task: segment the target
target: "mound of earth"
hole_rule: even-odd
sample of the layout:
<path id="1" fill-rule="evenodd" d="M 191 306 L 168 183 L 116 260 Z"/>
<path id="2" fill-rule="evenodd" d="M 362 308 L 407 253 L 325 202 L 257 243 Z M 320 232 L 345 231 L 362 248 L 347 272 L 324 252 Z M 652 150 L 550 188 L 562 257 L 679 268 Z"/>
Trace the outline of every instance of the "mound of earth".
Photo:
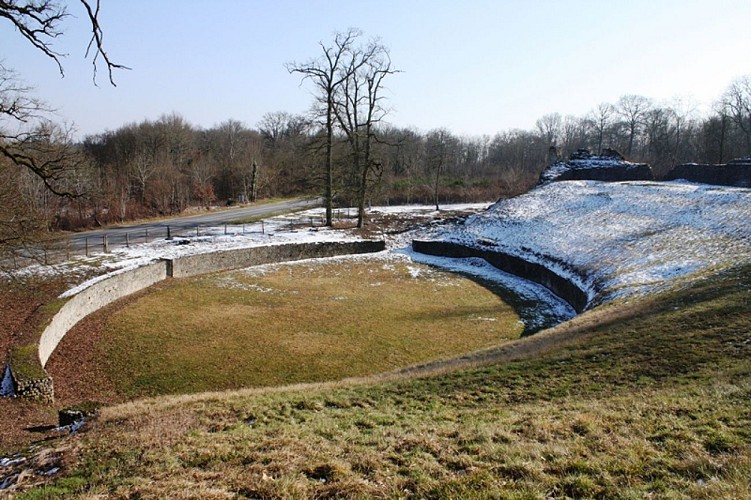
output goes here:
<path id="1" fill-rule="evenodd" d="M 710 268 L 719 268 L 751 260 L 751 229 L 748 224 L 751 214 L 751 190 L 686 183 L 569 181 L 550 183 L 518 197 L 499 201 L 487 211 L 470 217 L 462 224 L 435 229 L 428 239 L 451 242 L 474 248 L 505 253 L 543 266 L 566 278 L 588 293 L 590 306 L 620 298 L 662 290 L 673 286 L 677 280 Z"/>

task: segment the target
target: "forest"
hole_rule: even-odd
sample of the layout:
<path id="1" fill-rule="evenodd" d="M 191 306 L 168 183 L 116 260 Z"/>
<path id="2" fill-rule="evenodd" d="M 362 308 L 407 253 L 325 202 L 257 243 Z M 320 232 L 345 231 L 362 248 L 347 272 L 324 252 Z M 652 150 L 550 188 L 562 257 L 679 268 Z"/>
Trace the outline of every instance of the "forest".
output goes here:
<path id="1" fill-rule="evenodd" d="M 232 117 L 208 129 L 193 125 L 177 111 L 78 139 L 72 129 L 55 122 L 50 106 L 35 97 L 31 86 L 25 84 L 15 71 L 0 64 L 0 190 L 0 248 L 15 247 L 61 230 L 76 230 L 147 218 L 181 214 L 187 210 L 251 203 L 266 199 L 305 196 L 323 196 L 329 226 L 332 206 L 358 207 L 358 227 L 363 224 L 367 206 L 397 204 L 433 204 L 490 201 L 523 193 L 535 185 L 547 165 L 549 149 L 554 146 L 562 158 L 583 147 L 595 153 L 607 148 L 619 151 L 628 161 L 649 163 L 658 179 L 681 163 L 721 163 L 751 154 L 751 74 L 735 79 L 716 99 L 711 112 L 699 113 L 697 104 L 686 98 L 664 102 L 638 95 L 625 95 L 613 103 L 596 104 L 582 117 L 551 112 L 537 119 L 532 129 L 501 130 L 493 135 L 461 136 L 443 127 L 426 131 L 388 123 L 389 104 L 382 92 L 385 80 L 401 72 L 392 65 L 389 51 L 377 37 L 365 40 L 359 30 L 351 29 L 320 45 L 319 57 L 284 65 L 292 77 L 297 77 L 312 90 L 313 104 L 308 114 L 294 114 L 283 110 L 268 112 L 253 126 Z M 56 23 L 67 14 L 65 3 L 46 3 L 42 22 L 10 4 L 1 10 L 36 47 L 63 67 L 48 42 L 60 34 Z M 113 86 L 113 70 L 128 69 L 111 61 L 104 49 L 98 19 L 98 5 L 82 0 L 91 22 L 94 66 L 103 65 Z"/>
<path id="2" fill-rule="evenodd" d="M 194 126 L 177 113 L 126 125 L 74 142 L 67 131 L 52 123 L 44 123 L 37 136 L 46 140 L 24 144 L 50 168 L 65 164 L 65 168 L 46 178 L 7 160 L 0 164 L 4 179 L 0 196 L 5 212 L 25 213 L 28 226 L 42 223 L 46 230 L 71 230 L 156 216 L 179 214 L 189 208 L 252 202 L 267 198 L 321 195 L 323 187 L 323 132 L 317 118 L 279 111 L 266 114 L 253 128 L 233 118 L 207 129 Z M 581 147 L 597 152 L 605 148 L 617 149 L 630 161 L 650 163 L 659 179 L 675 165 L 688 162 L 719 163 L 748 155 L 751 150 L 751 77 L 732 82 L 709 116 L 699 116 L 688 102 L 659 103 L 642 96 L 626 95 L 614 103 L 599 104 L 584 116 L 562 116 L 556 112 L 539 117 L 533 130 L 502 130 L 492 136 L 459 136 L 446 129 L 423 131 L 379 123 L 375 130 L 367 203 L 374 205 L 489 201 L 522 193 L 534 185 L 546 165 L 549 146 L 556 146 L 564 157 Z M 347 140 L 342 131 L 335 131 L 333 145 L 333 199 L 341 207 L 355 204 L 359 173 L 353 170 Z"/>

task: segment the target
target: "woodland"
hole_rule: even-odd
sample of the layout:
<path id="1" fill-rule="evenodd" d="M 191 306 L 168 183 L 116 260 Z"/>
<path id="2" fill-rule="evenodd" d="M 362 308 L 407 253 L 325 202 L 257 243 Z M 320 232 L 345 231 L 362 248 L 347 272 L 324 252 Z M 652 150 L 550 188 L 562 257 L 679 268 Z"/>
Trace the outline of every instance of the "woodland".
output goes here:
<path id="1" fill-rule="evenodd" d="M 381 40 L 368 38 L 353 28 L 319 44 L 318 55 L 305 62 L 286 64 L 292 78 L 301 78 L 314 97 L 310 113 L 294 114 L 283 110 L 268 112 L 252 126 L 232 117 L 208 129 L 193 125 L 177 111 L 81 138 L 53 119 L 50 106 L 38 99 L 16 71 L 0 64 L 0 205 L 0 245 L 7 249 L 61 230 L 76 230 L 146 218 L 180 214 L 189 209 L 252 203 L 262 199 L 322 195 L 327 209 L 327 225 L 334 205 L 359 207 L 358 225 L 362 226 L 367 205 L 430 204 L 494 200 L 519 194 L 535 185 L 547 164 L 549 148 L 554 145 L 563 157 L 583 147 L 595 153 L 607 148 L 621 152 L 628 161 L 649 163 L 658 179 L 680 163 L 721 163 L 751 154 L 751 74 L 730 82 L 709 113 L 698 113 L 698 104 L 682 98 L 663 103 L 641 95 L 625 95 L 613 103 L 595 103 L 586 115 L 572 116 L 552 112 L 539 118 L 531 129 L 500 130 L 493 135 L 463 136 L 444 128 L 425 131 L 389 123 L 389 103 L 382 91 L 388 80 L 400 76 Z M 46 1 L 32 14 L 27 8 L 35 2 L 2 2 L 0 12 L 21 34 L 62 69 L 61 58 L 48 43 L 60 34 L 57 22 L 69 14 L 64 2 Z M 92 36 L 89 48 L 94 64 L 105 68 L 113 85 L 113 73 L 129 69 L 110 60 L 103 47 L 98 18 L 99 3 L 80 0 L 91 20 Z"/>

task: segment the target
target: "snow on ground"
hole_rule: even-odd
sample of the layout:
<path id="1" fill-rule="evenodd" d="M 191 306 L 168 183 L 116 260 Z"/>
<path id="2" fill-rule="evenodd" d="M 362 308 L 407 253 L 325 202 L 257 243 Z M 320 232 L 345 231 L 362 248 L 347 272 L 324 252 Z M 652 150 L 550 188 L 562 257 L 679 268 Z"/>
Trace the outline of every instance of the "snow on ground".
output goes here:
<path id="1" fill-rule="evenodd" d="M 418 228 L 408 232 L 384 235 L 387 241 L 386 254 L 467 274 L 491 281 L 519 297 L 519 311 L 529 331 L 573 317 L 574 313 L 570 306 L 543 287 L 504 273 L 477 259 L 446 259 L 417 254 L 411 250 L 411 239 L 433 239 L 451 241 L 479 248 L 502 251 L 542 265 L 575 282 L 588 293 L 592 306 L 615 299 L 663 290 L 695 272 L 711 268 L 720 268 L 751 259 L 751 190 L 687 183 L 566 181 L 548 184 L 518 197 L 498 202 L 486 210 L 487 204 L 456 205 L 441 207 L 443 211 L 477 212 L 464 221 L 454 224 L 434 223 L 434 206 L 374 207 L 370 215 L 395 215 L 409 213 Z M 61 266 L 38 267 L 28 272 L 65 272 L 74 274 L 82 269 L 97 269 L 101 275 L 66 292 L 63 296 L 69 296 L 105 277 L 165 258 L 174 258 L 191 254 L 275 244 L 354 240 L 359 238 L 353 231 L 310 226 L 310 221 L 321 221 L 323 210 L 319 208 L 283 216 L 274 217 L 258 224 L 226 228 L 205 229 L 200 237 L 159 240 L 80 258 Z"/>
<path id="2" fill-rule="evenodd" d="M 320 224 L 324 211 L 323 207 L 270 218 L 261 223 L 232 226 L 201 227 L 201 236 L 177 237 L 170 240 L 158 239 L 148 243 L 133 244 L 129 247 L 117 247 L 107 253 L 90 253 L 89 257 L 77 256 L 70 262 L 51 266 L 33 265 L 20 271 L 27 274 L 58 274 L 63 273 L 71 275 L 94 271 L 101 274 L 65 292 L 60 298 L 69 297 L 94 284 L 113 275 L 155 262 L 163 258 L 172 259 L 184 256 L 225 250 L 282 244 L 341 241 L 353 241 L 360 238 L 351 231 L 310 225 L 311 221 Z M 408 213 L 412 219 L 431 219 L 436 213 L 434 207 L 420 206 L 374 207 L 369 213 L 395 215 Z M 462 204 L 441 206 L 442 210 L 469 212 L 477 211 L 487 208 L 486 204 Z M 402 235 L 388 240 L 389 247 L 409 246 L 411 238 Z M 346 217 L 346 209 L 336 211 Z"/>
<path id="3" fill-rule="evenodd" d="M 653 182 L 604 183 L 593 181 L 570 181 L 548 184 L 519 197 L 498 202 L 486 212 L 471 216 L 464 224 L 434 229 L 428 237 L 512 254 L 543 265 L 574 281 L 587 291 L 594 304 L 664 289 L 692 273 L 709 268 L 720 268 L 751 259 L 751 190 L 680 182 L 661 183 Z"/>

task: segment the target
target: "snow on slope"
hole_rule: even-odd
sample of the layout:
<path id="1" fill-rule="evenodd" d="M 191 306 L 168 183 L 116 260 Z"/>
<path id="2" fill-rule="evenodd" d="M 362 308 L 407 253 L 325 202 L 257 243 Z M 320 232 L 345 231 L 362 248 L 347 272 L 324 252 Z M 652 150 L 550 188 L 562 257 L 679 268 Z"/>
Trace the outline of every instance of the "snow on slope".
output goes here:
<path id="1" fill-rule="evenodd" d="M 486 212 L 472 216 L 463 224 L 434 231 L 430 237 L 475 247 L 501 251 L 541 264 L 574 281 L 587 291 L 593 304 L 666 288 L 678 279 L 705 268 L 726 266 L 751 259 L 751 190 L 676 182 L 666 183 L 644 182 L 605 183 L 593 181 L 569 181 L 548 184 L 519 197 L 498 202 Z"/>

